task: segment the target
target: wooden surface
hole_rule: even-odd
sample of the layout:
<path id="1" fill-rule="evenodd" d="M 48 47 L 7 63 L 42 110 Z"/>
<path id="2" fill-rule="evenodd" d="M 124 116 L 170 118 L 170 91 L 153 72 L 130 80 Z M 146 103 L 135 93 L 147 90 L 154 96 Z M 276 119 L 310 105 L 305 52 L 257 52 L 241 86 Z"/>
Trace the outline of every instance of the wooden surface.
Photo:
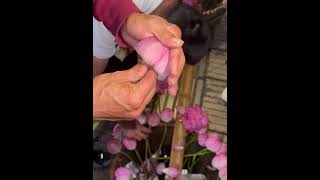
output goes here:
<path id="1" fill-rule="evenodd" d="M 178 105 L 179 106 L 188 107 L 191 103 L 192 88 L 193 82 L 194 66 L 189 65 L 185 65 L 182 75 L 179 81 Z M 180 120 L 180 117 L 179 112 L 174 126 L 174 129 L 172 141 L 172 147 L 176 145 L 184 147 L 185 143 L 186 135 L 187 135 L 185 130 Z M 183 162 L 184 150 L 176 150 L 172 148 L 171 150 L 169 167 L 174 167 L 181 171 L 182 169 Z M 181 178 L 180 176 L 175 179 L 180 180 Z M 169 178 L 169 180 L 174 180 L 171 178 Z"/>

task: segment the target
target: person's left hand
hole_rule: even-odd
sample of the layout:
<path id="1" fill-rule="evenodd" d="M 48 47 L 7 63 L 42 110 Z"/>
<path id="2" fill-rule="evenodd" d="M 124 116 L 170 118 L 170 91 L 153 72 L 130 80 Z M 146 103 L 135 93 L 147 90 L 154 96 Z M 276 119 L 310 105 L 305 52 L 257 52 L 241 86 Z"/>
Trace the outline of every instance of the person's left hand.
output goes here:
<path id="1" fill-rule="evenodd" d="M 169 56 L 169 64 L 168 91 L 171 96 L 175 96 L 177 94 L 178 84 L 178 80 L 182 72 L 185 62 L 185 58 L 182 47 L 183 43 L 181 39 L 181 31 L 179 27 L 158 16 L 150 15 L 146 15 L 138 13 L 132 13 L 128 18 L 124 24 L 121 28 L 121 35 L 124 40 L 133 48 L 140 40 L 151 37 L 156 37 L 162 44 L 166 46 L 170 49 Z"/>
<path id="2" fill-rule="evenodd" d="M 139 141 L 141 141 L 143 139 L 147 139 L 149 134 L 151 133 L 151 130 L 149 128 L 145 127 L 142 125 L 137 121 L 121 121 L 123 122 L 119 122 L 119 124 L 124 131 L 124 133 L 126 137 L 135 139 Z"/>

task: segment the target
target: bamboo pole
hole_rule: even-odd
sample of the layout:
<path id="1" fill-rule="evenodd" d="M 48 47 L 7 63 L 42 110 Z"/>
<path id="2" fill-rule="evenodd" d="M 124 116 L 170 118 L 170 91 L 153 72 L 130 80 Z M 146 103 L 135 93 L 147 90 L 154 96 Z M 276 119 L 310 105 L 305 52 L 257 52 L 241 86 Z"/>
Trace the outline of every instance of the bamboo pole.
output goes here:
<path id="1" fill-rule="evenodd" d="M 178 105 L 178 106 L 182 106 L 185 107 L 189 106 L 191 102 L 192 88 L 194 70 L 194 66 L 186 64 L 183 71 L 179 81 Z M 182 124 L 181 118 L 181 114 L 180 116 L 179 112 L 174 125 L 174 129 L 172 141 L 172 146 L 173 148 L 173 145 L 182 146 L 184 147 L 187 134 Z M 170 156 L 170 161 L 169 165 L 170 167 L 174 167 L 181 171 L 182 170 L 183 162 L 184 150 L 176 150 L 172 148 Z M 177 180 L 181 180 L 181 176 L 180 176 L 175 179 Z M 170 176 L 169 180 L 174 180 Z"/>

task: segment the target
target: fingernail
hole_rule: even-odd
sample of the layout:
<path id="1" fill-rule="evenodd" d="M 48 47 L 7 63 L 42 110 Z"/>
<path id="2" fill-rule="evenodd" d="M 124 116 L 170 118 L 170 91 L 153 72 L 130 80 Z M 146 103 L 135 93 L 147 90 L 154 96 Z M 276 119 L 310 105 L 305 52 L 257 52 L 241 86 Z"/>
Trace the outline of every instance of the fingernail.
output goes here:
<path id="1" fill-rule="evenodd" d="M 182 46 L 184 43 L 184 41 L 180 39 L 176 38 L 173 39 L 173 40 L 176 45 L 178 46 Z"/>

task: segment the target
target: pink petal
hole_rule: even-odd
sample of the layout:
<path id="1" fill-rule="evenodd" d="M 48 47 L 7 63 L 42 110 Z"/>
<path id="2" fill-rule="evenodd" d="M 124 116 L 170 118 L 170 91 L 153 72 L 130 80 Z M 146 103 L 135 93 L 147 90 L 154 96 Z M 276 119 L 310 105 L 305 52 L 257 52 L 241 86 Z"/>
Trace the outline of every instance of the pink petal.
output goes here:
<path id="1" fill-rule="evenodd" d="M 120 152 L 121 150 L 121 144 L 119 140 L 114 138 L 111 138 L 107 143 L 107 151 L 112 154 L 116 154 Z"/>
<path id="2" fill-rule="evenodd" d="M 163 173 L 164 173 L 169 176 L 173 178 L 174 178 L 180 175 L 181 173 L 178 171 L 179 170 L 173 167 L 169 167 L 164 169 L 163 168 Z"/>
<path id="3" fill-rule="evenodd" d="M 164 168 L 165 170 L 165 164 L 163 163 L 159 163 L 156 168 L 156 171 L 158 175 L 162 175 L 164 173 L 163 170 Z"/>
<path id="4" fill-rule="evenodd" d="M 225 168 L 222 168 L 219 170 L 219 174 L 218 174 L 220 178 L 227 176 L 227 167 L 223 167 Z"/>
<path id="5" fill-rule="evenodd" d="M 129 169 L 128 169 L 124 167 L 119 167 L 121 168 L 117 168 L 115 172 L 115 174 L 116 180 L 130 180 L 132 179 L 131 176 L 132 175 Z"/>
<path id="6" fill-rule="evenodd" d="M 142 125 L 146 124 L 147 120 L 147 116 L 146 115 L 142 113 L 137 119 L 140 124 Z"/>
<path id="7" fill-rule="evenodd" d="M 166 49 L 163 53 L 163 56 L 157 61 L 153 67 L 156 72 L 157 72 L 158 76 L 158 80 L 162 81 L 166 79 L 167 79 L 167 78 L 169 74 L 169 68 L 168 64 L 169 60 L 169 51 L 166 47 Z"/>
<path id="8" fill-rule="evenodd" d="M 130 150 L 134 150 L 136 148 L 137 144 L 136 140 L 126 137 L 123 139 L 123 145 L 124 145 L 126 149 Z"/>
<path id="9" fill-rule="evenodd" d="M 227 167 L 227 156 L 224 154 L 218 154 L 220 155 L 216 155 L 212 160 L 212 166 L 218 169 L 219 170 L 220 170 L 225 167 Z"/>
<path id="10" fill-rule="evenodd" d="M 208 137 L 205 143 L 206 148 L 209 150 L 213 152 L 218 152 L 220 149 L 222 145 L 222 143 L 219 139 L 210 137 Z"/>
<path id="11" fill-rule="evenodd" d="M 169 108 L 165 108 L 160 114 L 160 116 L 161 120 L 168 123 L 169 122 L 173 119 L 173 111 Z"/>
<path id="12" fill-rule="evenodd" d="M 215 153 L 218 154 L 226 154 L 227 152 L 227 144 L 223 143 L 222 142 L 221 148 Z"/>
<path id="13" fill-rule="evenodd" d="M 165 51 L 166 47 L 163 46 L 157 38 L 155 38 L 151 37 L 153 38 L 148 38 L 143 40 L 136 44 L 136 45 L 134 48 L 136 51 L 142 58 L 145 63 L 153 67 L 156 62 L 161 59 L 162 56 L 164 51 Z"/>
<path id="14" fill-rule="evenodd" d="M 122 130 L 121 126 L 117 123 L 113 128 L 112 136 L 117 139 L 120 139 L 121 137 Z"/>
<path id="15" fill-rule="evenodd" d="M 215 132 L 209 132 L 208 135 L 209 138 L 214 138 L 220 141 L 222 141 L 222 136 L 219 134 Z"/>
<path id="16" fill-rule="evenodd" d="M 198 137 L 198 144 L 203 147 L 207 146 L 206 145 L 206 141 L 208 137 L 207 134 L 199 134 Z"/>
<path id="17" fill-rule="evenodd" d="M 202 128 L 199 132 L 199 134 L 207 134 L 208 129 L 206 128 Z"/>
<path id="18" fill-rule="evenodd" d="M 148 120 L 148 124 L 152 127 L 158 126 L 160 123 L 160 118 L 158 114 L 157 113 L 153 113 L 149 116 Z"/>

